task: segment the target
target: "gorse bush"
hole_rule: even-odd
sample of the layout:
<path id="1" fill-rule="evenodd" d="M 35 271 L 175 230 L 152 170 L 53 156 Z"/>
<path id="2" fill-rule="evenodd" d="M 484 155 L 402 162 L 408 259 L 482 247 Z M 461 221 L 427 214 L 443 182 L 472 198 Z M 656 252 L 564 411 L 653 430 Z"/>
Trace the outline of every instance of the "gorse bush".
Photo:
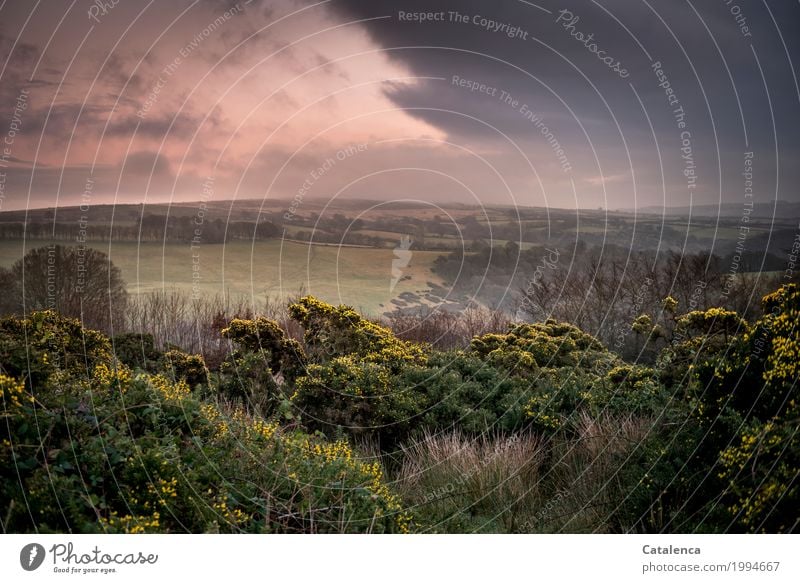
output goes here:
<path id="1" fill-rule="evenodd" d="M 384 363 L 397 367 L 409 362 L 418 362 L 424 360 L 424 353 L 420 345 L 401 340 L 394 335 L 390 329 L 365 319 L 349 306 L 334 307 L 307 295 L 289 306 L 289 312 L 292 318 L 301 324 L 305 330 L 305 341 L 309 355 L 314 362 L 324 362 L 339 356 L 352 355 L 365 360 Z"/>
<path id="2" fill-rule="evenodd" d="M 765 297 L 760 319 L 750 323 L 731 310 L 716 308 L 679 313 L 680 301 L 664 298 L 662 318 L 630 318 L 651 366 L 624 361 L 593 336 L 572 325 L 553 321 L 511 325 L 503 332 L 480 333 L 461 349 L 443 350 L 397 338 L 390 329 L 366 319 L 347 306 L 332 306 L 307 295 L 288 306 L 289 319 L 280 322 L 262 317 L 218 319 L 226 348 L 219 367 L 207 367 L 202 354 L 189 354 L 171 345 L 160 349 L 146 332 L 109 339 L 51 311 L 0 321 L 0 392 L 2 396 L 0 513 L 5 531 L 31 532 L 563 532 L 791 532 L 797 529 L 800 456 L 797 433 L 800 291 L 793 284 Z M 362 455 L 352 444 L 371 448 L 373 456 Z"/>
<path id="3" fill-rule="evenodd" d="M 797 383 L 800 376 L 800 288 L 793 283 L 763 298 L 764 315 L 753 327 L 743 334 L 734 358 L 730 358 L 728 363 L 719 363 L 710 385 L 718 403 L 722 400 L 748 421 L 739 428 L 733 441 L 720 455 L 720 477 L 726 484 L 724 499 L 737 524 L 745 530 L 753 532 L 792 532 L 799 526 L 800 490 L 797 479 L 800 475 L 800 437 L 798 433 L 800 390 Z M 728 397 L 724 396 L 724 387 L 728 387 Z"/>
<path id="4" fill-rule="evenodd" d="M 0 510 L 6 532 L 407 532 L 412 526 L 410 517 L 384 483 L 381 464 L 359 460 L 347 442 L 329 442 L 297 430 L 282 430 L 277 423 L 250 416 L 241 409 L 227 409 L 193 394 L 185 380 L 134 372 L 112 359 L 105 343 L 98 336 L 91 363 L 83 369 L 69 366 L 70 337 L 64 333 L 78 324 L 51 314 L 35 315 L 21 326 L 33 326 L 37 357 L 48 366 L 28 390 L 20 379 L 3 372 L 0 378 L 2 394 Z M 51 364 L 57 352 L 66 368 Z"/>
<path id="5" fill-rule="evenodd" d="M 111 345 L 107 337 L 101 333 L 83 328 L 77 320 L 63 317 L 53 311 L 33 312 L 26 319 L 8 318 L 0 320 L 0 362 L 3 372 L 14 378 L 25 378 L 29 386 L 37 386 L 56 372 L 65 372 L 73 374 L 88 374 L 97 364 L 111 362 Z"/>
<path id="6" fill-rule="evenodd" d="M 200 386 L 208 387 L 211 383 L 208 369 L 202 356 L 189 354 L 177 349 L 173 349 L 164 353 L 159 360 L 159 369 L 175 382 L 183 381 L 191 388 L 196 388 Z"/>
<path id="7" fill-rule="evenodd" d="M 115 357 L 122 363 L 133 369 L 140 369 L 155 372 L 158 367 L 158 362 L 164 353 L 156 349 L 155 342 L 153 335 L 148 333 L 136 333 L 130 332 L 116 335 L 112 338 L 112 344 Z"/>

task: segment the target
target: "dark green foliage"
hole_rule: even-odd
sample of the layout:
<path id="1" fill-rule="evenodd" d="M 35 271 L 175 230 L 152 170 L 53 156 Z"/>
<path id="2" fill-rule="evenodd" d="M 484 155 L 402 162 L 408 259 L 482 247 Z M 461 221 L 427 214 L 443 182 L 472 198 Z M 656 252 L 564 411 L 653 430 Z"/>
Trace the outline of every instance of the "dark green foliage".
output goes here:
<path id="1" fill-rule="evenodd" d="M 800 415 L 800 327 L 800 288 L 792 283 L 763 298 L 764 315 L 738 345 L 740 349 L 729 362 L 720 364 L 710 385 L 714 394 L 721 394 L 724 386 L 729 390 L 728 406 L 747 417 L 748 423 L 743 427 L 739 427 L 731 444 L 720 454 L 721 478 L 727 483 L 724 500 L 734 517 L 738 528 L 751 532 L 793 532 L 800 526 L 800 439 L 797 432 Z"/>
<path id="2" fill-rule="evenodd" d="M 289 338 L 278 324 L 267 319 L 233 320 L 223 333 L 237 348 L 217 373 L 209 373 L 201 357 L 172 348 L 156 361 L 163 375 L 133 374 L 127 365 L 146 370 L 156 353 L 148 336 L 120 335 L 115 359 L 107 338 L 51 311 L 0 321 L 3 416 L 2 484 L 0 514 L 9 517 L 11 530 L 144 531 L 403 531 L 412 526 L 398 498 L 383 484 L 380 466 L 357 461 L 345 441 L 326 441 L 309 433 L 375 443 L 395 471 L 405 502 L 419 507 L 417 524 L 437 531 L 568 532 L 792 532 L 798 528 L 798 403 L 800 290 L 790 285 L 764 298 L 764 315 L 751 326 L 735 313 L 717 308 L 672 317 L 659 342 L 665 343 L 653 367 L 627 363 L 574 325 L 552 322 L 512 325 L 506 333 L 475 336 L 468 350 L 443 351 L 401 340 L 346 306 L 333 307 L 308 296 L 289 307 L 292 315 L 305 329 L 304 344 Z M 293 430 L 280 428 L 287 418 Z"/>
<path id="3" fill-rule="evenodd" d="M 523 409 L 532 395 L 530 382 L 517 376 L 509 375 L 501 369 L 489 366 L 475 354 L 458 351 L 432 354 L 426 367 L 410 367 L 404 371 L 403 378 L 405 386 L 424 394 L 426 406 L 422 421 L 423 426 L 433 431 L 457 429 L 468 435 L 476 435 L 487 432 L 509 433 L 521 429 L 528 424 Z"/>
<path id="4" fill-rule="evenodd" d="M 26 378 L 29 386 L 34 386 L 43 381 L 58 370 L 68 371 L 73 374 L 88 376 L 97 364 L 112 362 L 110 341 L 101 333 L 83 328 L 78 320 L 61 316 L 53 311 L 34 312 L 25 319 L 7 318 L 0 320 L 0 370 L 10 376 L 16 378 Z"/>
<path id="5" fill-rule="evenodd" d="M 203 386 L 207 387 L 211 385 L 208 369 L 205 364 L 203 356 L 195 354 L 189 354 L 177 349 L 171 349 L 164 353 L 159 360 L 159 367 L 168 377 L 177 382 L 182 380 L 186 382 L 189 387 L 194 389 L 199 386 Z"/>
<path id="6" fill-rule="evenodd" d="M 287 402 L 288 396 L 284 394 L 281 387 L 285 382 L 292 382 L 305 370 L 306 358 L 304 350 L 296 340 L 288 338 L 283 330 L 273 321 L 260 317 L 253 320 L 234 319 L 221 333 L 239 347 L 220 366 L 218 389 L 220 395 L 244 404 L 251 410 L 267 416 L 271 415 L 280 407 L 287 414 L 289 408 L 281 405 Z"/>
<path id="7" fill-rule="evenodd" d="M 152 334 L 144 333 L 123 333 L 113 337 L 112 342 L 113 350 L 116 357 L 120 362 L 133 369 L 139 369 L 153 372 L 157 369 L 158 361 L 164 354 L 155 348 L 154 339 Z"/>
<path id="8" fill-rule="evenodd" d="M 472 350 L 490 362 L 507 369 L 514 374 L 527 375 L 541 368 L 581 367 L 590 370 L 600 367 L 608 367 L 615 362 L 616 356 L 608 352 L 598 340 L 570 324 L 549 320 L 544 323 L 522 324 L 511 327 L 507 334 L 488 334 L 477 337 L 472 341 Z"/>
<path id="9" fill-rule="evenodd" d="M 217 378 L 217 389 L 219 396 L 242 405 L 249 411 L 268 416 L 275 412 L 285 398 L 263 354 L 244 351 L 236 352 L 222 363 Z"/>
<path id="10" fill-rule="evenodd" d="M 14 325 L 9 320 L 3 323 L 7 342 L 24 340 L 18 330 L 27 330 L 37 358 L 46 362 L 27 389 L 20 379 L 0 373 L 0 515 L 6 532 L 407 532 L 412 525 L 397 498 L 384 484 L 380 464 L 361 462 L 345 442 L 327 442 L 298 430 L 289 431 L 237 409 L 227 410 L 191 391 L 185 381 L 140 372 L 135 378 L 127 366 L 113 363 L 107 338 L 75 328 L 75 322 L 46 312 Z M 88 334 L 90 351 L 83 368 L 71 365 L 76 344 Z M 192 355 L 169 355 L 173 366 L 179 358 L 192 363 Z M 58 366 L 46 355 L 61 354 Z"/>
<path id="11" fill-rule="evenodd" d="M 233 319 L 228 327 L 222 330 L 222 336 L 239 345 L 240 353 L 247 352 L 260 354 L 274 376 L 280 373 L 288 380 L 293 379 L 305 368 L 306 356 L 301 346 L 296 340 L 288 338 L 283 330 L 273 321 L 260 317 L 253 320 Z M 238 354 L 233 357 L 236 360 Z"/>
<path id="12" fill-rule="evenodd" d="M 424 356 L 420 346 L 399 339 L 387 328 L 361 317 L 352 307 L 341 305 L 337 307 L 322 302 L 311 296 L 307 296 L 288 306 L 292 318 L 301 324 L 305 330 L 305 342 L 311 362 L 323 363 L 338 356 L 352 355 L 359 358 L 391 365 L 396 369 L 409 362 L 417 362 L 423 360 Z"/>
<path id="13" fill-rule="evenodd" d="M 419 393 L 401 386 L 400 379 L 384 365 L 347 356 L 335 358 L 324 365 L 310 365 L 305 376 L 298 379 L 293 402 L 301 416 L 303 422 L 309 429 L 321 431 L 330 436 L 335 436 L 343 430 L 350 435 L 358 436 L 367 435 L 376 439 L 384 449 L 391 447 L 407 436 L 421 410 L 423 402 Z"/>

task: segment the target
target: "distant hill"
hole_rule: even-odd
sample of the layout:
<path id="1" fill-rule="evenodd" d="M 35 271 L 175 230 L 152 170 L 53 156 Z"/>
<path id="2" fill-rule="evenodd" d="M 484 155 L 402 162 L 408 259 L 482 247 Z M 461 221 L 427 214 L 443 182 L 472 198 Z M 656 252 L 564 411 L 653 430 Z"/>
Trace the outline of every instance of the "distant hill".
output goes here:
<path id="1" fill-rule="evenodd" d="M 744 205 L 736 203 L 724 203 L 720 205 L 707 204 L 688 206 L 663 207 L 659 206 L 649 206 L 636 209 L 624 209 L 624 212 L 644 214 L 662 214 L 673 217 L 679 216 L 716 217 L 740 217 L 743 213 Z M 800 219 L 800 202 L 779 201 L 775 203 L 756 203 L 750 216 L 760 218 L 770 218 L 774 216 L 783 220 L 794 217 Z"/>

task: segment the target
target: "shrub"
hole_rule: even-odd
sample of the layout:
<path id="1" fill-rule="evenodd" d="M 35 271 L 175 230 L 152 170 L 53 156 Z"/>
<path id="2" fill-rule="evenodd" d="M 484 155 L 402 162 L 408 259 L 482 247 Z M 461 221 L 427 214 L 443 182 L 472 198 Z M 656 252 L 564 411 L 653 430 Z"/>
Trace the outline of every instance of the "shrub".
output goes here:
<path id="1" fill-rule="evenodd" d="M 133 369 L 140 369 L 155 372 L 158 366 L 158 361 L 164 354 L 156 349 L 153 335 L 148 333 L 123 333 L 113 336 L 112 343 L 114 354 L 120 362 Z"/>
<path id="2" fill-rule="evenodd" d="M 306 356 L 300 344 L 296 340 L 288 338 L 282 328 L 275 322 L 262 317 L 251 320 L 235 319 L 221 332 L 223 336 L 239 346 L 220 366 L 218 389 L 221 396 L 246 404 L 249 410 L 268 416 L 288 401 L 281 388 L 285 382 L 292 382 L 304 371 L 306 364 Z M 292 415 L 284 405 L 285 414 Z"/>
<path id="3" fill-rule="evenodd" d="M 288 338 L 284 332 L 276 322 L 260 317 L 253 320 L 233 319 L 228 327 L 222 330 L 222 336 L 239 345 L 240 352 L 233 355 L 235 360 L 243 352 L 256 353 L 260 355 L 274 376 L 281 373 L 286 380 L 293 380 L 301 373 L 306 363 L 306 356 L 301 346 L 296 340 Z"/>
<path id="4" fill-rule="evenodd" d="M 8 375 L 15 378 L 25 378 L 30 386 L 37 386 L 57 371 L 87 377 L 98 363 L 112 364 L 111 346 L 109 340 L 101 333 L 83 328 L 78 320 L 62 316 L 53 311 L 34 312 L 25 318 L 7 318 L 0 320 L 0 368 Z"/>
<path id="5" fill-rule="evenodd" d="M 403 372 L 403 385 L 424 394 L 426 406 L 421 425 L 430 431 L 457 430 L 472 436 L 487 432 L 507 434 L 522 429 L 528 424 L 523 410 L 532 393 L 531 382 L 518 376 L 510 375 L 504 370 L 488 364 L 472 352 L 455 351 L 443 353 L 432 353 L 425 367 L 408 367 Z"/>
<path id="6" fill-rule="evenodd" d="M 292 318 L 302 324 L 305 330 L 305 344 L 312 362 L 322 363 L 339 356 L 353 355 L 369 361 L 390 364 L 396 369 L 409 362 L 423 362 L 424 354 L 419 345 L 399 339 L 387 328 L 363 318 L 351 307 L 342 305 L 335 307 L 320 301 L 311 296 L 306 296 L 289 306 L 289 312 Z"/>
<path id="7" fill-rule="evenodd" d="M 209 387 L 210 383 L 209 372 L 201 355 L 193 354 L 188 354 L 180 350 L 173 348 L 162 355 L 159 362 L 160 369 L 175 382 L 182 380 L 186 382 L 189 387 L 193 389 L 199 386 Z"/>
<path id="8" fill-rule="evenodd" d="M 471 345 L 472 350 L 488 361 L 503 367 L 515 374 L 525 375 L 536 372 L 540 368 L 581 367 L 587 369 L 594 370 L 600 367 L 610 368 L 616 357 L 607 351 L 600 342 L 590 335 L 569 324 L 549 320 L 545 323 L 521 324 L 511 327 L 507 334 L 488 334 L 474 338 Z"/>
<path id="9" fill-rule="evenodd" d="M 800 343 L 798 320 L 800 313 L 800 288 L 792 283 L 763 298 L 764 315 L 744 336 L 735 357 L 717 367 L 711 384 L 713 394 L 721 394 L 727 389 L 728 394 L 727 405 L 746 416 L 747 422 L 737 432 L 733 442 L 720 453 L 720 476 L 726 483 L 725 500 L 738 528 L 752 532 L 790 532 L 797 528 L 799 517 L 797 510 L 800 499 L 800 485 L 797 478 L 800 465 L 800 452 L 797 425 L 800 391 L 798 387 Z"/>
<path id="10" fill-rule="evenodd" d="M 298 379 L 292 401 L 299 411 L 304 425 L 310 429 L 320 431 L 332 437 L 344 431 L 352 435 L 367 436 L 375 439 L 383 449 L 391 447 L 408 435 L 412 423 L 421 411 L 421 396 L 418 391 L 406 390 L 388 367 L 374 362 L 359 360 L 352 356 L 340 356 L 323 365 L 309 365 L 306 375 Z"/>
<path id="11" fill-rule="evenodd" d="M 800 441 L 798 437 L 796 421 L 798 414 L 796 401 L 792 403 L 787 413 L 787 420 L 776 420 L 765 422 L 753 420 L 739 432 L 738 440 L 720 453 L 720 477 L 728 483 L 724 498 L 728 509 L 740 529 L 751 532 L 778 533 L 792 532 L 797 528 L 800 517 L 800 488 L 797 484 L 800 461 Z"/>
<path id="12" fill-rule="evenodd" d="M 89 374 L 77 374 L 50 363 L 51 375 L 37 377 L 31 390 L 10 374 L 0 375 L 2 403 L 0 428 L 0 511 L 6 532 L 406 532 L 413 527 L 410 518 L 384 482 L 381 465 L 360 460 L 345 442 L 329 442 L 299 430 L 290 431 L 234 408 L 227 410 L 192 393 L 185 381 L 144 373 L 134 375 L 127 366 L 113 364 L 105 339 L 105 359 L 92 358 Z M 49 338 L 58 346 L 67 340 L 52 338 L 54 325 L 51 321 Z M 37 346 L 44 341 L 34 336 Z M 46 357 L 42 349 L 36 357 Z"/>

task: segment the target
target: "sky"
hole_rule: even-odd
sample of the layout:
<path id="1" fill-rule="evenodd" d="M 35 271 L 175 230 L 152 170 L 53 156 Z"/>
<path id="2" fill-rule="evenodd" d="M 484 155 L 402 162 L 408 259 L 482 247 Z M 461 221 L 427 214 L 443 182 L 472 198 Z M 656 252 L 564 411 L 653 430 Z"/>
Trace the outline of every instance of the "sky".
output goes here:
<path id="1" fill-rule="evenodd" d="M 800 63 L 800 4 L 795 0 L 571 0 L 567 1 L 281 0 L 271 1 L 153 0 L 0 0 L 0 210 L 110 203 L 190 202 L 198 200 L 340 198 L 607 209 L 799 200 L 800 93 L 795 65 Z"/>

